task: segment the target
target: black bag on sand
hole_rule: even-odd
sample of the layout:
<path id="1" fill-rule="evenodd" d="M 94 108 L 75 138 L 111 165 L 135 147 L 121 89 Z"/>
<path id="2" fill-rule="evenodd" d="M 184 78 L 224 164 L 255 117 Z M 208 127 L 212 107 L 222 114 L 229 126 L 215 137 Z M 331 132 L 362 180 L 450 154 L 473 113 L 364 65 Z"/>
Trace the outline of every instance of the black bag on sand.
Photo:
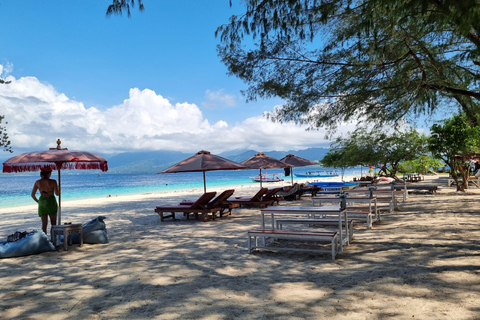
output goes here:
<path id="1" fill-rule="evenodd" d="M 108 236 L 105 222 L 103 220 L 107 218 L 104 216 L 98 216 L 98 217 L 88 222 L 83 225 L 83 242 L 91 244 L 101 244 L 108 243 Z M 80 241 L 79 235 L 73 235 L 72 240 L 73 243 L 78 244 Z"/>

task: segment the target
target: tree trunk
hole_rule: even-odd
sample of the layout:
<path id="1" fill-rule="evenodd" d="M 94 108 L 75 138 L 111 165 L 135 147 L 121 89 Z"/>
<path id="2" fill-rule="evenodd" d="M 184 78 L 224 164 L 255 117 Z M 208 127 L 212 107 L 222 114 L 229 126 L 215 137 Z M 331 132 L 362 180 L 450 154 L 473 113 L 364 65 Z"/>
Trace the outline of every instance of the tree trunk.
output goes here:
<path id="1" fill-rule="evenodd" d="M 457 162 L 453 157 L 450 161 L 449 166 L 450 164 L 450 174 L 452 178 L 455 182 L 457 191 L 465 192 L 465 187 L 464 189 L 465 178 L 462 184 L 459 183 L 458 174 L 458 170 L 456 169 L 460 169 L 461 171 L 461 166 L 458 166 Z M 467 179 L 467 183 L 468 185 L 468 181 Z"/>

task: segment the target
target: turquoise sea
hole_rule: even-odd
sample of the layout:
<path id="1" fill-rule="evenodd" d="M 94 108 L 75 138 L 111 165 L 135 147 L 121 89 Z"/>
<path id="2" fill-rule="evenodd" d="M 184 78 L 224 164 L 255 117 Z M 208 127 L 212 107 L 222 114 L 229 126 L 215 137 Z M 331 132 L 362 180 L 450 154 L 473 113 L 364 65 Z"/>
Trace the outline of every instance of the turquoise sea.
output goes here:
<path id="1" fill-rule="evenodd" d="M 109 195 L 130 195 L 198 189 L 203 190 L 203 176 L 201 172 L 167 174 L 146 173 L 138 174 L 119 174 L 97 171 L 63 170 L 61 174 L 61 191 L 62 201 L 107 197 Z M 34 204 L 30 194 L 34 183 L 39 177 L 39 173 L 0 173 L 0 208 L 28 205 Z M 250 178 L 258 174 L 260 170 L 235 170 L 231 171 L 210 171 L 205 173 L 207 184 L 207 191 L 218 191 L 223 187 L 235 185 L 254 184 Z M 356 169 L 348 169 L 345 173 L 345 179 L 349 180 L 352 175 L 360 176 L 360 168 Z M 330 170 L 309 167 L 307 168 L 294 168 L 294 173 L 302 173 L 306 171 L 323 170 Z M 283 169 L 262 170 L 262 173 L 283 174 Z M 58 180 L 58 173 L 54 171 L 51 178 Z M 291 177 L 285 177 L 286 184 L 291 181 Z"/>

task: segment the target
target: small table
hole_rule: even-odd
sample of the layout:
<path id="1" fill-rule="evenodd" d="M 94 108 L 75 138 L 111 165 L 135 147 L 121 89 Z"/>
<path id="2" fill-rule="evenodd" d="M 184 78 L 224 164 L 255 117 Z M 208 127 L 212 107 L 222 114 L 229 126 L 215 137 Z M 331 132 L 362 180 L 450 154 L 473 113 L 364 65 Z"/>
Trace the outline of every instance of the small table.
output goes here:
<path id="1" fill-rule="evenodd" d="M 66 224 L 62 225 L 56 225 L 52 226 L 51 231 L 51 239 L 54 246 L 56 246 L 56 237 L 63 235 L 64 237 L 64 251 L 68 251 L 68 244 L 72 245 L 73 234 L 79 234 L 80 240 L 79 246 L 81 247 L 83 244 L 83 228 L 82 224 Z"/>

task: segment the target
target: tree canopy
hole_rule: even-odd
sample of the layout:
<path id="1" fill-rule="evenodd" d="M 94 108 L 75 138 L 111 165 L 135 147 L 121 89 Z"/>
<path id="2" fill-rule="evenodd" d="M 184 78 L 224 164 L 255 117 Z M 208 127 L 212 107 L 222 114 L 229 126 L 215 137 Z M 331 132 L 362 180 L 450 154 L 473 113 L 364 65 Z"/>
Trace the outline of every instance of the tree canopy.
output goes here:
<path id="1" fill-rule="evenodd" d="M 11 143 L 5 126 L 1 124 L 4 119 L 4 116 L 1 116 L 0 114 L 0 148 L 4 151 L 13 152 L 11 148 Z"/>
<path id="2" fill-rule="evenodd" d="M 276 96 L 285 99 L 286 103 L 270 115 L 277 121 L 294 121 L 298 123 L 307 123 L 314 127 L 324 126 L 334 128 L 343 121 L 359 120 L 377 123 L 395 122 L 404 117 L 412 119 L 419 115 L 431 115 L 442 109 L 460 108 L 473 124 L 480 124 L 479 90 L 478 85 L 480 61 L 480 6 L 478 0 L 404 0 L 400 1 L 380 0 L 293 0 L 284 1 L 263 0 L 246 0 L 246 11 L 242 15 L 232 16 L 229 23 L 218 27 L 216 34 L 220 36 L 219 55 L 228 68 L 230 73 L 244 80 L 249 87 L 245 92 L 248 99 Z"/>
<path id="3" fill-rule="evenodd" d="M 412 160 L 416 159 L 425 153 L 427 144 L 427 137 L 412 128 L 405 130 L 390 130 L 390 131 L 375 129 L 369 130 L 361 128 L 347 136 L 338 138 L 332 144 L 329 152 L 321 162 L 323 165 L 336 167 L 351 167 L 360 165 L 364 166 L 373 165 L 382 167 L 385 173 L 395 178 L 400 162 Z"/>
<path id="4" fill-rule="evenodd" d="M 122 15 L 124 11 L 126 11 L 129 18 L 131 15 L 131 8 L 135 8 L 135 3 L 137 3 L 139 11 L 143 11 L 144 10 L 144 6 L 142 0 L 112 0 L 112 4 L 108 6 L 106 13 L 107 16 L 114 14 Z"/>
<path id="5" fill-rule="evenodd" d="M 450 166 L 450 174 L 455 181 L 457 186 L 457 190 L 462 191 L 468 188 L 468 177 L 469 173 L 468 154 L 479 151 L 480 145 L 480 127 L 470 125 L 465 114 L 461 113 L 449 119 L 444 120 L 442 124 L 435 124 L 430 128 L 431 136 L 428 141 L 428 148 L 435 156 L 441 159 Z M 460 184 L 458 180 L 458 173 L 463 177 L 463 184 Z"/>

